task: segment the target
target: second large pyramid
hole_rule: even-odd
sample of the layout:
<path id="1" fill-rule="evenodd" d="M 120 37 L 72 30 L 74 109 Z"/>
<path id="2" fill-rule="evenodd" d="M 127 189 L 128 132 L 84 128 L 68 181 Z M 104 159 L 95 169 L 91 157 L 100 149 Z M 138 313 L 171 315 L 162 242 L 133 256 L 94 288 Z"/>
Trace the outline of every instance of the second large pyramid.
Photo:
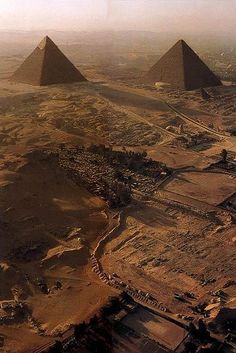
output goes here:
<path id="1" fill-rule="evenodd" d="M 85 77 L 80 73 L 77 69 L 61 51 L 47 35 L 13 75 L 12 80 L 23 83 L 28 83 L 26 84 L 41 86 L 54 84 L 67 83 L 86 81 Z"/>
<path id="2" fill-rule="evenodd" d="M 163 82 L 168 83 L 174 86 L 187 90 L 192 90 L 200 88 L 207 87 L 217 86 L 222 84 L 220 80 L 216 76 L 199 57 L 183 40 L 180 40 L 148 71 L 147 78 L 149 82 Z"/>

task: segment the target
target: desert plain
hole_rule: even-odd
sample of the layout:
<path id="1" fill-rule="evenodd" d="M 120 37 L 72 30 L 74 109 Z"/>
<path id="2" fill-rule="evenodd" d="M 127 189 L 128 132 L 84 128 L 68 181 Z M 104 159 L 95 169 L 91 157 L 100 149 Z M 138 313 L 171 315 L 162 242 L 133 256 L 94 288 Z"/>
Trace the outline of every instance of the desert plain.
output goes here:
<path id="1" fill-rule="evenodd" d="M 207 90 L 211 98 L 206 100 L 202 96 L 200 90 L 185 91 L 164 85 L 149 85 L 142 81 L 141 70 L 121 70 L 122 65 L 130 64 L 130 54 L 118 51 L 112 57 L 114 61 L 108 64 L 97 57 L 91 63 L 87 61 L 89 46 L 82 55 L 71 47 L 67 52 L 89 82 L 36 87 L 8 81 L 24 56 L 6 55 L 0 58 L 0 280 L 0 303 L 23 302 L 24 314 L 12 310 L 11 319 L 3 310 L 4 323 L 0 327 L 0 335 L 4 343 L 0 352 L 9 353 L 37 352 L 37 348 L 48 344 L 65 333 L 74 325 L 89 319 L 112 296 L 117 295 L 120 290 L 107 284 L 93 271 L 91 257 L 95 253 L 102 270 L 110 280 L 117 281 L 121 288 L 148 293 L 159 303 L 159 310 L 165 310 L 177 319 L 200 318 L 202 314 L 192 309 L 199 304 L 215 304 L 205 320 L 212 321 L 221 309 L 235 302 L 236 238 L 235 214 L 236 208 L 236 86 L 228 83 Z M 162 175 L 154 176 L 125 164 L 121 173 L 132 178 L 131 199 L 126 205 L 110 206 L 104 194 L 104 182 L 113 175 L 116 155 L 129 153 L 143 154 L 144 158 L 164 166 Z M 114 155 L 112 162 L 91 150 L 91 146 L 107 146 Z M 214 293 L 221 289 L 227 298 L 221 302 Z M 182 300 L 176 298 L 183 293 L 194 293 L 192 297 Z M 222 164 L 222 152 L 227 150 L 227 161 Z M 132 318 L 126 318 L 127 324 L 133 326 Z M 149 331 L 154 330 L 150 320 Z M 145 52 L 139 56 L 146 58 Z M 140 325 L 135 317 L 135 325 Z"/>

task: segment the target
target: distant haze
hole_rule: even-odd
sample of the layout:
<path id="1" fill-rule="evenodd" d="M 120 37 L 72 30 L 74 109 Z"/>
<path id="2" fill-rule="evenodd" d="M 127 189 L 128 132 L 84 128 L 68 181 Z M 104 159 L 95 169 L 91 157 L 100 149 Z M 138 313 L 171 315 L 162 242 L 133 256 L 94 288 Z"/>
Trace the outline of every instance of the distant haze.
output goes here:
<path id="1" fill-rule="evenodd" d="M 158 32 L 198 33 L 220 33 L 236 35 L 235 17 L 236 13 L 236 0 L 0 0 L 0 29 L 9 30 L 42 30 L 46 29 L 83 31 L 84 30 L 105 30 L 109 29 L 120 30 L 150 30 Z"/>

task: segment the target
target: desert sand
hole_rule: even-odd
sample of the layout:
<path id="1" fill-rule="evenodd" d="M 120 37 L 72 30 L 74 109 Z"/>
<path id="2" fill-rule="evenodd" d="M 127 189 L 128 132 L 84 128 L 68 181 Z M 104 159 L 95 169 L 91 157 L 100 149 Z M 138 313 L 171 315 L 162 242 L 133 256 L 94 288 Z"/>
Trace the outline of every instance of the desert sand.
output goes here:
<path id="1" fill-rule="evenodd" d="M 235 211 L 223 203 L 235 194 L 236 186 L 235 158 L 236 148 L 235 137 L 231 134 L 235 127 L 235 112 L 227 110 L 229 96 L 235 99 L 236 89 L 222 86 L 214 91 L 219 99 L 206 101 L 201 97 L 199 91 L 184 92 L 168 87 L 159 89 L 138 81 L 122 79 L 114 81 L 109 71 L 98 65 L 83 67 L 83 73 L 90 81 L 86 82 L 38 87 L 9 82 L 9 78 L 19 63 L 19 57 L 4 62 L 0 83 L 0 244 L 1 251 L 0 266 L 0 302 L 14 300 L 24 303 L 26 310 L 18 316 L 13 309 L 13 318 L 0 326 L 0 334 L 4 339 L 4 346 L 0 348 L 0 352 L 9 353 L 34 352 L 35 348 L 52 342 L 74 324 L 90 318 L 116 290 L 102 281 L 92 270 L 91 256 L 100 240 L 117 226 L 111 238 L 107 237 L 99 250 L 99 261 L 105 273 L 119 275 L 119 280 L 133 288 L 150 293 L 175 316 L 193 316 L 199 319 L 199 314 L 193 312 L 191 307 L 203 302 L 210 303 L 213 293 L 235 277 L 236 264 L 235 253 Z M 143 178 L 142 189 L 133 185 L 131 205 L 123 208 L 111 209 L 103 198 L 90 190 L 82 181 L 75 182 L 69 173 L 59 165 L 54 152 L 60 148 L 69 149 L 81 145 L 88 147 L 91 143 L 110 145 L 116 150 L 147 151 L 147 157 L 165 164 L 172 171 L 170 176 L 145 191 Z M 220 161 L 222 148 L 227 148 L 229 161 L 233 166 L 231 170 L 218 169 L 211 166 Z M 176 300 L 173 293 L 194 292 L 196 299 L 183 302 Z M 235 286 L 225 289 L 229 298 L 235 297 Z"/>

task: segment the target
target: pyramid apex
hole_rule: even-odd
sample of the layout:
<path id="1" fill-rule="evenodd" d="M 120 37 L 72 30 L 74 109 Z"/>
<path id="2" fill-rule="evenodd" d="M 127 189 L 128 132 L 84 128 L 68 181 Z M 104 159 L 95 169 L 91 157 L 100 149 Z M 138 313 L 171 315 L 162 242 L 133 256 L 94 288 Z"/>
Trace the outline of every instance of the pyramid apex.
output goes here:
<path id="1" fill-rule="evenodd" d="M 41 50 L 45 49 L 46 46 L 54 44 L 52 45 L 55 45 L 53 41 L 51 40 L 49 36 L 46 35 L 41 41 L 38 46 L 38 48 L 42 49 Z"/>
<path id="2" fill-rule="evenodd" d="M 182 39 L 178 40 L 176 44 L 187 45 L 186 41 Z"/>

